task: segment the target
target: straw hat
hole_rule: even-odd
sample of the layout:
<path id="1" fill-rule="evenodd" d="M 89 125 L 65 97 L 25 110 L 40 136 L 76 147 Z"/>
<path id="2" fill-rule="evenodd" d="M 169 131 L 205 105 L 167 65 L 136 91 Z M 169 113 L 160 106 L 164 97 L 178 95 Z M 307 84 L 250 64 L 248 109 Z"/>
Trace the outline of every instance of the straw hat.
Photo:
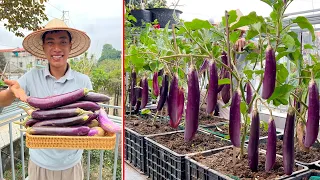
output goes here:
<path id="1" fill-rule="evenodd" d="M 89 48 L 91 41 L 87 34 L 86 33 L 82 31 L 76 29 L 70 28 L 65 24 L 65 22 L 59 19 L 54 19 L 50 21 L 49 21 L 45 27 L 39 30 L 35 31 L 30 34 L 24 39 L 22 44 L 25 50 L 31 54 L 37 57 L 44 59 L 46 59 L 45 53 L 44 53 L 42 45 L 43 45 L 42 39 L 42 35 L 47 31 L 58 30 L 65 30 L 69 32 L 71 34 L 72 40 L 71 42 L 72 44 L 71 50 L 69 54 L 69 58 L 75 57 L 83 53 Z"/>

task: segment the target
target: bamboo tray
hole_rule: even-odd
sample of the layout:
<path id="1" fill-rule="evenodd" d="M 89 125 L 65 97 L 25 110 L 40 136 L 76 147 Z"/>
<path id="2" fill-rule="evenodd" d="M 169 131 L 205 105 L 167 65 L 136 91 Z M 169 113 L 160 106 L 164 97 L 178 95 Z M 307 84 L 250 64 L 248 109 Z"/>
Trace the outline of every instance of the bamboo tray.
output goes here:
<path id="1" fill-rule="evenodd" d="M 78 149 L 107 150 L 111 150 L 115 148 L 116 139 L 116 135 L 115 133 L 111 134 L 108 136 L 101 137 L 93 136 L 58 136 L 36 135 L 32 135 L 28 133 L 26 133 L 26 145 L 28 148 L 39 149 L 48 149 L 46 148 L 55 149 Z"/>

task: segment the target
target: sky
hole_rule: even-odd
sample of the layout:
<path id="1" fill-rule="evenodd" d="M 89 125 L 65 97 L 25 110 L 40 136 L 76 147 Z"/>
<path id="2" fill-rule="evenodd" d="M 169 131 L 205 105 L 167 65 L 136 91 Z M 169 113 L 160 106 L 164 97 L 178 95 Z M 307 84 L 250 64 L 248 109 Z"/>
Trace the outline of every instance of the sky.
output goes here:
<path id="1" fill-rule="evenodd" d="M 122 14 L 123 10 L 122 5 L 123 5 L 122 0 L 75 0 L 50 0 L 46 3 L 44 3 L 46 7 L 45 13 L 47 14 L 49 20 L 56 18 L 62 19 L 63 11 L 69 11 L 69 16 L 67 12 L 65 17 L 69 18 L 69 22 L 67 23 L 70 27 L 78 29 L 83 31 L 87 33 L 91 39 L 91 45 L 87 52 L 95 55 L 97 59 L 100 57 L 103 45 L 106 44 L 111 44 L 115 49 L 120 50 L 122 49 Z M 3 27 L 3 23 L 0 22 L 0 49 L 5 49 L 9 48 L 22 47 L 23 38 L 16 37 L 13 33 L 9 32 Z M 24 31 L 25 35 L 27 35 L 32 32 Z M 44 25 L 48 22 L 44 22 L 43 26 Z"/>
<path id="2" fill-rule="evenodd" d="M 217 19 L 221 21 L 221 17 L 224 16 L 225 10 L 231 10 L 240 9 L 244 16 L 253 11 L 257 12 L 257 15 L 265 16 L 269 15 L 272 9 L 268 5 L 263 2 L 259 0 L 180 0 L 176 9 L 183 11 L 183 12 L 179 17 L 187 21 L 191 21 L 192 19 L 197 18 L 206 20 L 213 19 Z M 290 13 L 295 12 L 307 10 L 318 9 L 320 8 L 320 0 L 294 0 L 287 9 L 286 13 Z M 167 0 L 167 4 L 170 5 L 179 1 L 175 0 Z"/>

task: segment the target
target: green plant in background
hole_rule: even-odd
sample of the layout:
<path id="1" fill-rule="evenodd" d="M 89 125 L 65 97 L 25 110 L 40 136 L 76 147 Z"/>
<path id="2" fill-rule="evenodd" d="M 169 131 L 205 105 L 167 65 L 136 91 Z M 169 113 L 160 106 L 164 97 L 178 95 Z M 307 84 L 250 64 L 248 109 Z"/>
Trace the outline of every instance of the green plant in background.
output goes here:
<path id="1" fill-rule="evenodd" d="M 3 87 L 7 85 L 1 80 L 0 81 L 0 87 Z"/>

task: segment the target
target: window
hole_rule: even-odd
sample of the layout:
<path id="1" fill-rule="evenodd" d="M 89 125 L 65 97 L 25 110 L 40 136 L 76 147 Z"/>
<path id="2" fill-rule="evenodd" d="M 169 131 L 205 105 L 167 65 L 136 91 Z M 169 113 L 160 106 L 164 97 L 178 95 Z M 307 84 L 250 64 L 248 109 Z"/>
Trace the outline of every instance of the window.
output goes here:
<path id="1" fill-rule="evenodd" d="M 19 62 L 19 67 L 22 68 L 23 67 L 23 63 L 21 62 Z"/>

